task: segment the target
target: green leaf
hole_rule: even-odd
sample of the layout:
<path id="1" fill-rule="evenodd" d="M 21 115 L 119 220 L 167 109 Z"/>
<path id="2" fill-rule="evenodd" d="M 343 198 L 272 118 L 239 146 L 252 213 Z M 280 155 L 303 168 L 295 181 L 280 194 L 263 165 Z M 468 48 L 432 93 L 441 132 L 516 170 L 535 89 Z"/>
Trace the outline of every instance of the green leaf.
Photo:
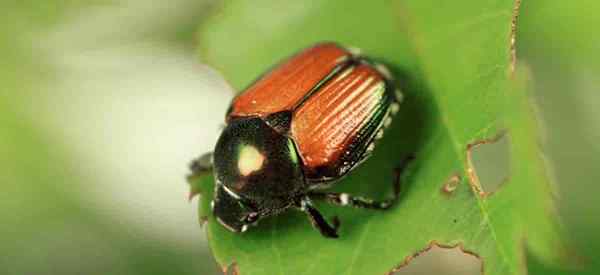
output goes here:
<path id="1" fill-rule="evenodd" d="M 328 217 L 337 215 L 342 222 L 339 240 L 325 239 L 313 230 L 303 214 L 292 211 L 279 216 L 262 220 L 258 226 L 243 234 L 230 233 L 213 220 L 209 208 L 213 182 L 208 176 L 191 184 L 202 190 L 199 215 L 208 217 L 208 234 L 214 255 L 223 268 L 235 262 L 241 274 L 386 274 L 432 243 L 450 246 L 458 245 L 482 259 L 485 274 L 525 274 L 525 247 L 545 261 L 555 261 L 560 254 L 559 227 L 554 219 L 549 183 L 537 143 L 537 129 L 530 108 L 524 73 L 513 73 L 513 58 L 511 54 L 512 24 L 517 10 L 513 1 L 376 1 L 366 4 L 362 1 L 299 1 L 283 4 L 277 1 L 228 1 L 202 26 L 200 34 L 201 53 L 203 60 L 218 69 L 236 89 L 241 90 L 256 77 L 283 58 L 318 41 L 330 40 L 361 48 L 364 53 L 389 65 L 406 97 L 400 111 L 370 160 L 336 185 L 335 189 L 382 199 L 390 194 L 394 168 L 403 157 L 414 151 L 417 157 L 404 176 L 400 203 L 390 211 L 383 212 L 318 205 Z M 494 193 L 484 193 L 468 153 L 470 146 L 496 137 L 502 132 L 510 139 L 510 177 Z M 446 183 L 453 180 L 452 192 L 443 191 Z"/>
<path id="2" fill-rule="evenodd" d="M 600 25 L 600 17 L 596 14 L 600 7 L 600 1 L 586 0 L 569 3 L 558 0 L 528 0 L 523 3 L 517 42 L 519 59 L 527 62 L 531 69 L 535 82 L 535 93 L 542 120 L 545 125 L 544 147 L 550 163 L 556 168 L 554 172 L 559 191 L 559 214 L 563 219 L 575 257 L 582 262 L 579 270 L 567 270 L 574 267 L 562 267 L 562 274 L 600 274 L 600 262 L 591 260 L 597 257 L 600 246 L 600 219 L 589 219 L 600 211 L 600 205 L 596 203 L 600 187 L 597 183 L 600 176 L 600 170 L 596 168 L 600 160 L 600 147 L 597 142 L 600 134 L 600 108 L 600 94 L 598 90 L 600 83 L 600 52 L 597 47 L 600 43 L 600 29 L 588 27 Z M 545 268 L 534 274 L 552 274 Z M 536 266 L 531 266 L 529 271 L 534 271 Z"/>

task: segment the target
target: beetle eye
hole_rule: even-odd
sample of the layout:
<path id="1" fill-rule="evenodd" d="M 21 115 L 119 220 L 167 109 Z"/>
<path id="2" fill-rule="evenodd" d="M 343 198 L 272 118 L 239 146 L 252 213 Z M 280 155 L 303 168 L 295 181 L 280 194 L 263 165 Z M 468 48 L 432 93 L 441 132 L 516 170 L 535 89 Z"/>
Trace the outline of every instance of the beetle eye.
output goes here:
<path id="1" fill-rule="evenodd" d="M 253 212 L 251 213 L 250 213 L 244 217 L 244 221 L 249 224 L 256 222 L 258 218 L 258 213 L 254 212 Z"/>
<path id="2" fill-rule="evenodd" d="M 247 201 L 238 200 L 239 205 L 247 214 L 243 216 L 240 220 L 247 224 L 255 223 L 258 218 L 258 213 L 256 209 L 253 204 Z"/>

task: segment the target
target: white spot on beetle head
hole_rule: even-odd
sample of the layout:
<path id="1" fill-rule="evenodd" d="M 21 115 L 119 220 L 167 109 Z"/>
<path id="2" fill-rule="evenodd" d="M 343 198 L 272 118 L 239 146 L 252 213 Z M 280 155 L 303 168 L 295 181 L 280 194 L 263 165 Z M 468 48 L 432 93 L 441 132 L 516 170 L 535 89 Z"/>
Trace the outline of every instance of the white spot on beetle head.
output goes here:
<path id="1" fill-rule="evenodd" d="M 239 155 L 238 165 L 238 169 L 241 175 L 247 176 L 256 171 L 260 170 L 265 160 L 265 156 L 254 147 L 249 145 L 246 145 L 241 148 Z"/>

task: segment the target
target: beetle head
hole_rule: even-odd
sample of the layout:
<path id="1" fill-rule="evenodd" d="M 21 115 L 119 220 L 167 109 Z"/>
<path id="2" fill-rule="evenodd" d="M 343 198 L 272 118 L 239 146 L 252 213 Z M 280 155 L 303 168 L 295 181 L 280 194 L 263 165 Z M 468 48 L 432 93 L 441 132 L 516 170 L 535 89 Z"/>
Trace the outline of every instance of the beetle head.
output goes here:
<path id="1" fill-rule="evenodd" d="M 216 191 L 215 198 L 213 202 L 213 212 L 218 222 L 231 231 L 236 232 L 243 232 L 247 230 L 248 226 L 254 223 L 258 220 L 259 214 L 253 205 L 239 197 L 239 196 L 232 192 L 224 186 L 219 184 Z"/>

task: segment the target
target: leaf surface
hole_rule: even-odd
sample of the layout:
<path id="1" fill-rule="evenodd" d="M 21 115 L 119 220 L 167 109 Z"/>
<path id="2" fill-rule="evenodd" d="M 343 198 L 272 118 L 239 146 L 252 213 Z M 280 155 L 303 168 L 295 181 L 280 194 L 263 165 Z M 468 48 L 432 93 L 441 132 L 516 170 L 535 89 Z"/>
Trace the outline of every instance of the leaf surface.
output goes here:
<path id="1" fill-rule="evenodd" d="M 293 211 L 261 221 L 258 226 L 241 235 L 231 233 L 215 222 L 210 212 L 213 182 L 209 176 L 191 183 L 202 192 L 199 215 L 208 217 L 208 234 L 213 252 L 218 262 L 225 267 L 235 262 L 241 274 L 386 274 L 433 242 L 447 246 L 458 245 L 482 259 L 485 274 L 525 274 L 524 253 L 526 247 L 547 261 L 557 259 L 558 227 L 554 219 L 550 187 L 538 146 L 536 123 L 530 110 L 525 73 L 513 72 L 514 60 L 512 56 L 513 21 L 518 1 L 374 1 L 368 4 L 354 1 L 306 1 L 283 4 L 277 1 L 228 1 L 216 10 L 213 16 L 202 25 L 199 38 L 203 60 L 218 69 L 237 90 L 241 90 L 268 68 L 300 49 L 319 41 L 334 41 L 362 49 L 365 54 L 386 64 L 390 67 L 405 95 L 405 100 L 391 127 L 369 161 L 336 185 L 335 190 L 382 199 L 390 195 L 394 167 L 408 154 L 415 153 L 416 158 L 402 178 L 403 183 L 400 203 L 390 211 L 380 212 L 358 209 L 344 209 L 322 204 L 317 205 L 327 217 L 338 216 L 342 222 L 339 240 L 325 239 L 313 230 L 303 214 Z M 510 141 L 510 171 L 507 181 L 494 193 L 485 194 L 468 154 L 470 145 L 496 137 L 503 132 Z M 445 184 L 454 180 L 451 193 L 444 191 Z"/>

